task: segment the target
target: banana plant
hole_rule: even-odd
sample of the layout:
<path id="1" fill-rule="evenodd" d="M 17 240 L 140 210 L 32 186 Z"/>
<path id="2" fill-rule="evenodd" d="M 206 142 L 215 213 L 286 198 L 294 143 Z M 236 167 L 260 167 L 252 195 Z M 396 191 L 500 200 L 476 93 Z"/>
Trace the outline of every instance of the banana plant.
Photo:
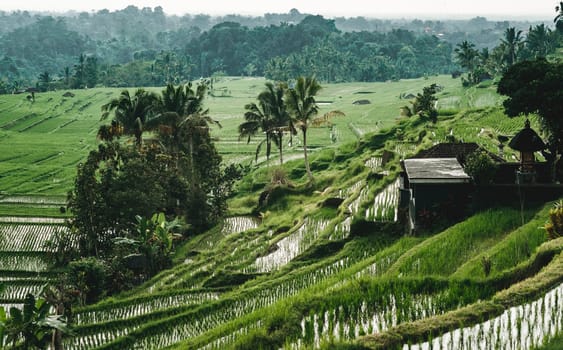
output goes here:
<path id="1" fill-rule="evenodd" d="M 138 215 L 136 217 L 137 224 L 132 237 L 120 237 L 115 240 L 117 244 L 127 245 L 133 248 L 137 252 L 127 257 L 139 256 L 143 257 L 146 272 L 152 273 L 161 265 L 166 263 L 169 258 L 173 248 L 173 241 L 181 236 L 172 232 L 183 225 L 178 218 L 171 221 L 167 221 L 164 213 L 154 213 L 151 218 L 142 217 Z"/>
<path id="2" fill-rule="evenodd" d="M 52 335 L 55 330 L 65 333 L 69 333 L 69 329 L 64 319 L 59 315 L 53 315 L 50 313 L 51 309 L 51 305 L 41 298 L 37 298 L 32 294 L 27 294 L 24 300 L 23 309 L 13 307 L 9 309 L 9 315 L 7 315 L 4 309 L 0 307 L 0 337 L 1 341 L 0 345 L 2 348 L 9 345 L 13 348 L 32 349 L 47 349 L 52 339 Z"/>

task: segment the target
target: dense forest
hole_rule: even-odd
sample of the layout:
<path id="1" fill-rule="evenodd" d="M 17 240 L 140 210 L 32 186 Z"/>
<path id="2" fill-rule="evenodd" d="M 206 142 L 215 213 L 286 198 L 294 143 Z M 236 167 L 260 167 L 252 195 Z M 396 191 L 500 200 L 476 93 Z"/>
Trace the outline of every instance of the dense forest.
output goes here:
<path id="1" fill-rule="evenodd" d="M 216 75 L 263 76 L 276 80 L 285 80 L 289 77 L 315 74 L 321 80 L 327 82 L 358 81 L 380 81 L 454 72 L 461 68 L 454 58 L 455 45 L 463 41 L 471 42 L 477 50 L 490 49 L 497 46 L 508 28 L 514 28 L 517 32 L 530 30 L 540 23 L 497 21 L 489 21 L 482 16 L 468 20 L 385 20 L 360 17 L 350 18 L 339 17 L 331 19 L 301 13 L 295 9 L 286 14 L 266 14 L 260 17 L 233 15 L 218 17 L 202 15 L 167 16 L 161 7 L 140 9 L 132 5 L 122 10 L 58 14 L 30 13 L 26 11 L 0 12 L 0 93 L 9 93 L 33 86 L 43 89 L 92 87 L 97 85 L 106 86 L 161 86 Z"/>

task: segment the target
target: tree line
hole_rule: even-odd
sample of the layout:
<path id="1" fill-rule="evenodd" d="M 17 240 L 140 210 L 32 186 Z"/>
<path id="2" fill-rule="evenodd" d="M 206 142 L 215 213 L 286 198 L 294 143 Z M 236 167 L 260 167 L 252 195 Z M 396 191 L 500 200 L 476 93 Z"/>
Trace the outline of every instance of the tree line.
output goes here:
<path id="1" fill-rule="evenodd" d="M 458 44 L 454 50 L 456 62 L 463 68 L 467 74 L 462 78 L 463 84 L 467 86 L 477 84 L 482 81 L 500 75 L 513 65 L 519 62 L 544 58 L 555 52 L 563 37 L 563 30 L 561 30 L 561 16 L 558 14 L 554 21 L 556 24 L 556 30 L 552 30 L 544 24 L 529 27 L 527 34 L 525 36 L 522 30 L 518 30 L 514 27 L 510 27 L 506 28 L 499 44 L 491 50 L 484 48 L 478 51 L 475 44 L 465 40 Z"/>
<path id="2" fill-rule="evenodd" d="M 322 17 L 303 14 L 295 9 L 286 14 L 267 14 L 261 17 L 230 16 L 212 17 L 204 15 L 166 16 L 161 8 L 138 8 L 130 6 L 120 11 L 101 10 L 95 13 L 82 13 L 56 17 L 25 12 L 0 13 L 1 20 L 8 26 L 0 28 L 0 93 L 9 93 L 37 84 L 43 89 L 56 89 L 101 86 L 123 87 L 132 86 L 162 86 L 168 83 L 179 83 L 215 74 L 267 76 L 272 79 L 314 74 L 325 82 L 352 81 L 375 81 L 415 77 L 449 72 L 458 66 L 451 58 L 453 45 L 468 37 L 479 47 L 488 46 L 498 38 L 508 22 L 492 22 L 480 17 L 467 21 L 399 21 L 358 18 L 337 18 L 329 20 Z M 87 81 L 79 81 L 77 71 L 80 61 L 89 61 L 90 73 Z"/>

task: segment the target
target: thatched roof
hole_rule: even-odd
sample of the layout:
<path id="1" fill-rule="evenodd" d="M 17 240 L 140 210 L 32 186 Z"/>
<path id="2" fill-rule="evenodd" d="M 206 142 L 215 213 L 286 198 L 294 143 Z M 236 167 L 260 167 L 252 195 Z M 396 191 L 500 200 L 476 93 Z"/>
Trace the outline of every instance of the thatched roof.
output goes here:
<path id="1" fill-rule="evenodd" d="M 514 136 L 509 143 L 509 147 L 515 150 L 522 152 L 533 152 L 545 149 L 546 145 L 540 137 L 530 126 L 529 120 L 526 120 L 525 127 Z"/>

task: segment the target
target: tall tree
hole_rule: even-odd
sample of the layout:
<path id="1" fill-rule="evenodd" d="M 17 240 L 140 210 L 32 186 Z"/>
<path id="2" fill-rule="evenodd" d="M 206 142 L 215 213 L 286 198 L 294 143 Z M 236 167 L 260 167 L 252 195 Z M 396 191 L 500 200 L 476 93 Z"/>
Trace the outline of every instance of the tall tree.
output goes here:
<path id="1" fill-rule="evenodd" d="M 194 164 L 193 158 L 194 150 L 194 133 L 199 131 L 194 130 L 195 124 L 188 121 L 191 119 L 198 119 L 198 129 L 203 129 L 207 132 L 210 124 L 221 125 L 208 115 L 209 110 L 204 108 L 203 102 L 207 91 L 207 84 L 203 81 L 194 88 L 191 83 L 175 87 L 171 83 L 164 89 L 155 104 L 156 114 L 147 123 L 149 128 L 157 130 L 161 142 L 174 154 L 178 157 L 181 151 L 189 155 L 189 166 L 192 171 Z"/>
<path id="2" fill-rule="evenodd" d="M 283 136 L 285 132 L 294 132 L 284 99 L 284 95 L 288 85 L 284 83 L 275 84 L 268 82 L 264 91 L 257 96 L 258 104 L 252 103 L 246 105 L 245 122 L 239 125 L 239 133 L 241 137 L 247 137 L 248 141 L 261 130 L 265 135 L 265 139 L 257 145 L 256 156 L 257 159 L 262 144 L 266 142 L 266 156 L 269 160 L 272 140 L 279 149 L 280 164 L 283 164 Z"/>
<path id="3" fill-rule="evenodd" d="M 555 10 L 557 14 L 555 18 L 554 17 L 554 22 L 558 31 L 562 33 L 563 33 L 563 1 L 561 1 L 558 6 L 555 7 Z"/>
<path id="4" fill-rule="evenodd" d="M 316 105 L 315 97 L 322 87 L 314 76 L 305 77 L 301 77 L 298 78 L 294 87 L 287 90 L 286 97 L 286 105 L 292 119 L 293 125 L 297 128 L 301 130 L 303 137 L 303 145 L 305 165 L 309 181 L 313 182 L 313 176 L 310 169 L 307 151 L 307 130 L 317 114 L 319 109 L 317 103 Z"/>
<path id="5" fill-rule="evenodd" d="M 213 222 L 222 214 L 225 208 L 225 200 L 227 193 L 221 193 L 223 186 L 223 174 L 220 168 L 221 159 L 211 139 L 210 130 L 211 125 L 222 126 L 209 115 L 209 110 L 205 109 L 203 104 L 209 82 L 204 80 L 194 87 L 190 84 L 176 87 L 170 84 L 162 93 L 157 104 L 157 114 L 148 121 L 149 127 L 157 130 L 159 139 L 165 146 L 175 159 L 176 167 L 184 178 L 188 187 L 186 218 L 188 223 L 197 229 L 201 229 Z"/>
<path id="6" fill-rule="evenodd" d="M 85 77 L 86 71 L 85 67 L 86 65 L 86 57 L 84 54 L 80 54 L 78 58 L 78 63 L 74 65 L 74 72 L 72 88 L 83 88 L 84 86 Z"/>
<path id="7" fill-rule="evenodd" d="M 549 147 L 553 157 L 557 154 L 563 154 L 563 63 L 551 63 L 542 58 L 534 61 L 524 61 L 510 67 L 499 82 L 497 90 L 500 94 L 509 96 L 503 103 L 507 115 L 512 116 L 523 114 L 537 113 L 544 128 L 549 134 Z"/>
<path id="8" fill-rule="evenodd" d="M 97 58 L 93 56 L 90 56 L 86 58 L 86 59 L 84 67 L 84 78 L 83 82 L 85 87 L 95 87 L 98 81 L 98 62 Z"/>
<path id="9" fill-rule="evenodd" d="M 468 71 L 472 71 L 475 67 L 479 53 L 475 48 L 475 44 L 471 43 L 466 40 L 458 44 L 454 50 L 455 54 L 455 58 L 458 64 L 463 68 L 467 69 Z"/>
<path id="10" fill-rule="evenodd" d="M 144 124 L 153 113 L 156 105 L 157 95 L 151 92 L 148 92 L 143 89 L 138 89 L 132 97 L 128 90 L 123 90 L 118 98 L 113 99 L 108 103 L 102 106 L 102 120 L 106 119 L 114 111 L 114 120 L 122 126 L 125 134 L 133 135 L 139 148 L 142 143 L 142 134 L 144 130 Z"/>
<path id="11" fill-rule="evenodd" d="M 504 38 L 501 39 L 501 43 L 504 47 L 505 51 L 505 62 L 508 68 L 518 61 L 518 56 L 523 44 L 523 37 L 521 36 L 522 32 L 521 30 L 516 31 L 515 27 L 510 27 L 505 30 L 504 34 Z"/>
<path id="12" fill-rule="evenodd" d="M 545 57 L 554 50 L 556 42 L 551 30 L 542 23 L 533 27 L 530 26 L 528 34 L 526 40 L 526 46 L 533 58 Z"/>

